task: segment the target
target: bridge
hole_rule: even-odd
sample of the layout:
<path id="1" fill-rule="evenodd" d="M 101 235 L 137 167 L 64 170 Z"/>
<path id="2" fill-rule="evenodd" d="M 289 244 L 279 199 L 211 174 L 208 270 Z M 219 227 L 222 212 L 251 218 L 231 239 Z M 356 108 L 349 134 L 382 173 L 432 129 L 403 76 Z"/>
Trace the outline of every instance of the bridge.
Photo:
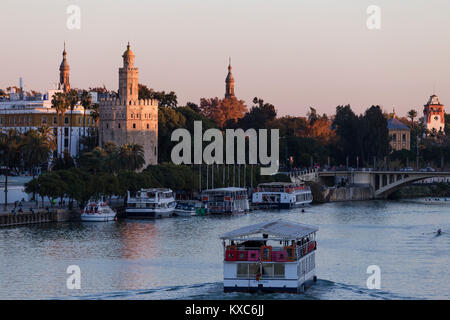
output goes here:
<path id="1" fill-rule="evenodd" d="M 450 172 L 446 171 L 422 172 L 424 171 L 401 171 L 379 170 L 369 170 L 365 169 L 355 170 L 329 171 L 320 171 L 315 169 L 313 170 L 299 171 L 289 173 L 291 180 L 298 182 L 314 181 L 325 185 L 332 186 L 339 184 L 345 184 L 370 186 L 373 191 L 373 197 L 378 199 L 381 198 L 386 198 L 392 193 L 404 186 L 425 179 L 439 177 L 446 177 L 450 178 Z"/>

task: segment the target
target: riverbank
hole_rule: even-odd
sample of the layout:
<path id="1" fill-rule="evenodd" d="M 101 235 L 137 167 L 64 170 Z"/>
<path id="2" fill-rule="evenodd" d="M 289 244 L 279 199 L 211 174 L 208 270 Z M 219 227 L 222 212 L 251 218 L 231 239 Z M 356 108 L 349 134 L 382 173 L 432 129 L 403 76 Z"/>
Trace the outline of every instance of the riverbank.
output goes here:
<path id="1" fill-rule="evenodd" d="M 437 183 L 433 184 L 415 184 L 403 187 L 390 195 L 390 199 L 412 198 L 423 197 L 450 197 L 450 185 L 443 183 Z"/>
<path id="2" fill-rule="evenodd" d="M 310 186 L 313 197 L 313 203 L 341 202 L 348 201 L 363 201 L 370 200 L 374 199 L 374 193 L 372 187 L 365 185 L 356 185 L 341 187 L 326 187 L 321 184 L 314 182 L 307 182 L 306 184 Z"/>
<path id="3" fill-rule="evenodd" d="M 33 209 L 33 211 L 28 210 L 23 212 L 12 213 L 8 212 L 0 212 L 0 227 L 9 227 L 14 226 L 36 224 L 53 222 L 80 221 L 80 215 L 79 211 L 70 210 L 66 209 L 53 209 L 49 210 L 41 209 Z"/>

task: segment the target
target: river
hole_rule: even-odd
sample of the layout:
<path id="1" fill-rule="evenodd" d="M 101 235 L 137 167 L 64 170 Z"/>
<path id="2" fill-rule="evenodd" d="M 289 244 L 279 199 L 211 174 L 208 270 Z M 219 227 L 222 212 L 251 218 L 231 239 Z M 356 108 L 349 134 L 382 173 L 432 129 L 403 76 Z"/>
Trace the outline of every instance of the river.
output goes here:
<path id="1" fill-rule="evenodd" d="M 450 298 L 450 202 L 429 203 L 419 200 L 330 203 L 310 206 L 303 214 L 300 209 L 276 211 L 254 211 L 246 215 L 211 217 L 172 218 L 153 221 L 138 221 L 128 220 L 106 223 L 60 223 L 36 225 L 0 229 L 0 299 L 446 299 Z M 267 294 L 223 293 L 223 255 L 220 234 L 239 227 L 280 218 L 319 226 L 316 260 L 317 283 L 302 294 Z M 69 265 L 78 265 L 81 271 L 81 289 L 67 290 L 66 281 L 69 276 L 66 272 Z M 368 289 L 366 283 L 368 276 L 367 267 L 375 264 L 381 269 L 381 289 Z M 442 236 L 435 235 L 438 228 L 442 228 Z"/>

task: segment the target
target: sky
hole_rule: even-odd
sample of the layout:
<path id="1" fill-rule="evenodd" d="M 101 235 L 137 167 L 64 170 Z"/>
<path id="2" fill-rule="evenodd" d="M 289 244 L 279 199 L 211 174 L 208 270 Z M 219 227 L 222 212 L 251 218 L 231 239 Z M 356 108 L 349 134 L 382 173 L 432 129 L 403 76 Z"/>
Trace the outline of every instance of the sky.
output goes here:
<path id="1" fill-rule="evenodd" d="M 59 79 L 59 69 L 64 40 L 67 47 L 71 87 L 85 88 L 105 85 L 109 89 L 118 90 L 118 69 L 122 64 L 122 55 L 129 40 L 136 57 L 135 64 L 139 69 L 139 82 L 157 90 L 176 91 L 180 106 L 190 101 L 198 104 L 201 97 L 223 97 L 229 56 L 232 60 L 236 96 L 251 106 L 255 96 L 275 105 L 279 115 L 305 116 L 311 105 L 320 113 L 334 114 L 336 106 L 350 104 L 355 112 L 360 113 L 372 105 L 379 105 L 389 113 L 395 107 L 396 114 L 403 116 L 413 107 L 420 115 L 430 95 L 436 93 L 444 105 L 450 105 L 450 0 L 194 0 L 2 0 L 0 6 L 0 88 L 18 84 L 21 76 L 26 90 L 34 89 L 43 92 L 55 85 Z M 380 7 L 381 29 L 369 30 L 366 22 L 373 15 L 366 13 L 370 4 Z M 66 22 L 72 15 L 66 11 L 71 4 L 80 7 L 80 29 L 69 29 Z"/>

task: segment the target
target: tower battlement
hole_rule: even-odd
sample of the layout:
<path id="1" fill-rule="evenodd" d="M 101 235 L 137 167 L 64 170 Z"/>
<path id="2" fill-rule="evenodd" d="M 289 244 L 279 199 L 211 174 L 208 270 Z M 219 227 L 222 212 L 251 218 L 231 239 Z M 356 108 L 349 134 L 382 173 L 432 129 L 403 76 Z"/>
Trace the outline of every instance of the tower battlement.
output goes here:
<path id="1" fill-rule="evenodd" d="M 121 98 L 117 99 L 112 99 L 104 100 L 100 101 L 100 106 L 104 107 L 123 106 L 153 106 L 158 107 L 159 103 L 159 101 L 155 99 L 147 99 L 131 100 L 127 103 L 125 99 L 119 99 Z"/>

